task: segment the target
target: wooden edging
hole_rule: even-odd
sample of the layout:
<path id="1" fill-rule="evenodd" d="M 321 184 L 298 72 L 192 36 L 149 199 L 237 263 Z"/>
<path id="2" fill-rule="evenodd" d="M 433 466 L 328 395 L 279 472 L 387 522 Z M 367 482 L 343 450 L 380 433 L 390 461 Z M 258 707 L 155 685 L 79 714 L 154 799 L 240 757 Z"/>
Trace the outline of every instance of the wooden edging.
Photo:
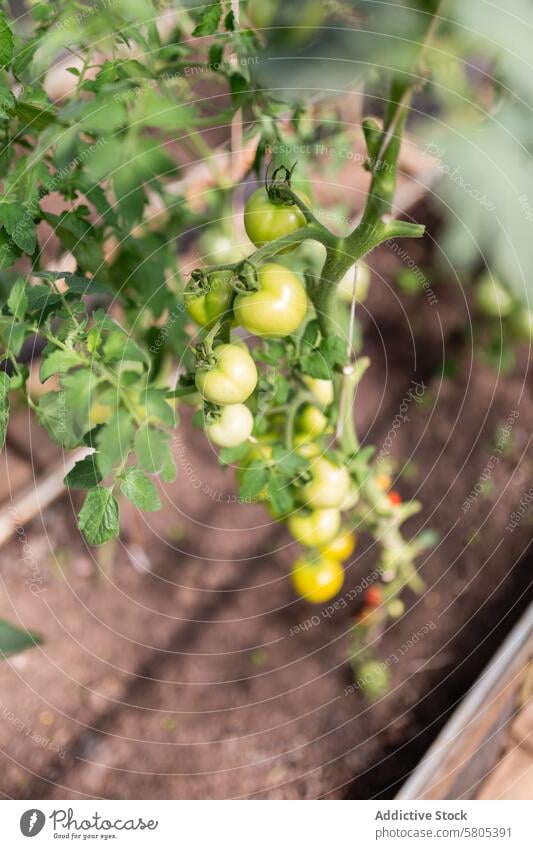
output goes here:
<path id="1" fill-rule="evenodd" d="M 501 647 L 425 755 L 418 766 L 396 796 L 396 800 L 439 799 L 449 798 L 447 793 L 492 728 L 507 703 L 516 693 L 521 675 L 533 652 L 533 603 L 527 610 L 508 636 Z"/>

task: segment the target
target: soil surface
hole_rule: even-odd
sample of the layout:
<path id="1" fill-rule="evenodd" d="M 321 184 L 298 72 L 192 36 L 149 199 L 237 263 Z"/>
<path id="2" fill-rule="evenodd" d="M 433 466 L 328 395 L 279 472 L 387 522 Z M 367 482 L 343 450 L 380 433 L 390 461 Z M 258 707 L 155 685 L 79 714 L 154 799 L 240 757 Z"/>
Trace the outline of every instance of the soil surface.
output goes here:
<path id="1" fill-rule="evenodd" d="M 359 599 L 332 615 L 327 607 L 315 609 L 294 598 L 287 576 L 297 548 L 283 528 L 273 525 L 260 505 L 236 504 L 232 469 L 220 469 L 201 432 L 194 430 L 186 410 L 174 444 L 179 480 L 164 489 L 164 511 L 143 516 L 130 509 L 121 541 L 94 551 L 84 545 L 75 527 L 74 505 L 66 497 L 22 530 L 0 553 L 2 590 L 0 614 L 43 635 L 43 645 L 3 663 L 0 669 L 0 791 L 9 798 L 365 798 L 393 796 L 531 598 L 530 518 L 525 511 L 513 528 L 509 519 L 530 487 L 533 414 L 527 350 L 520 351 L 514 372 L 503 374 L 472 351 L 481 331 L 471 322 L 464 292 L 448 281 L 434 287 L 434 296 L 400 297 L 390 281 L 402 261 L 378 251 L 370 259 L 377 281 L 360 316 L 372 365 L 358 392 L 355 413 L 362 441 L 403 459 L 394 488 L 425 505 L 407 531 L 431 526 L 440 533 L 440 541 L 418 564 L 428 589 L 419 597 L 405 590 L 406 613 L 389 628 L 374 651 L 392 670 L 392 691 L 372 705 L 352 686 L 347 658 L 350 628 Z M 364 536 L 346 569 L 346 592 L 359 587 L 375 568 L 376 554 Z M 12 426 L 5 474 L 22 476 L 21 457 L 28 434 L 28 416 L 20 412 Z M 31 446 L 36 462 L 45 451 L 34 431 Z M 409 255 L 419 262 L 419 245 L 406 245 Z M 509 433 L 504 445 L 499 437 L 506 422 Z M 406 420 L 393 426 L 401 407 Z M 412 387 L 423 387 L 414 401 Z"/>

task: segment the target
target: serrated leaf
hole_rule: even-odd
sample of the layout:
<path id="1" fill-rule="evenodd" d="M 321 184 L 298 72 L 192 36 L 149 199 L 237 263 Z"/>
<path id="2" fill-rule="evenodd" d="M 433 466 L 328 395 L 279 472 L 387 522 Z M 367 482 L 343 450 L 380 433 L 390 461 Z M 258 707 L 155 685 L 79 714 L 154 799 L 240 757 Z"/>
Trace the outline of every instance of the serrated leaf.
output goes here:
<path id="1" fill-rule="evenodd" d="M 59 392 L 50 392 L 42 396 L 39 401 L 36 413 L 39 422 L 45 429 L 54 441 L 66 448 L 73 448 L 77 447 L 81 444 L 82 440 L 78 435 L 69 429 L 66 414 L 66 404 L 65 393 L 61 391 Z"/>
<path id="2" fill-rule="evenodd" d="M 16 356 L 20 353 L 21 348 L 29 328 L 25 323 L 4 316 L 0 316 L 0 338 L 4 346 L 6 351 Z"/>
<path id="3" fill-rule="evenodd" d="M 126 109 L 124 103 L 106 96 L 99 96 L 93 101 L 84 105 L 83 114 L 80 119 L 80 123 L 84 130 L 94 135 L 101 136 L 113 133 L 126 123 L 127 117 Z"/>
<path id="4" fill-rule="evenodd" d="M 16 319 L 21 319 L 26 311 L 28 304 L 28 299 L 26 293 L 26 285 L 24 279 L 18 278 L 11 290 L 7 303 L 9 310 Z"/>
<path id="5" fill-rule="evenodd" d="M 7 657 L 35 646 L 42 642 L 40 637 L 28 631 L 17 628 L 4 620 L 0 620 L 0 657 Z"/>
<path id="6" fill-rule="evenodd" d="M 124 461 L 131 451 L 133 438 L 133 425 L 129 411 L 121 410 L 115 415 L 98 432 L 95 440 L 98 449 L 97 460 L 98 468 L 104 477 L 110 473 L 112 469 Z"/>
<path id="7" fill-rule="evenodd" d="M 222 17 L 222 9 L 220 0 L 217 1 L 204 8 L 201 13 L 199 23 L 193 31 L 192 35 L 197 37 L 213 35 L 217 30 Z"/>
<path id="8" fill-rule="evenodd" d="M 219 460 L 222 465 L 230 465 L 244 458 L 249 451 L 250 447 L 248 442 L 245 442 L 237 446 L 229 448 L 221 448 L 219 455 Z"/>
<path id="9" fill-rule="evenodd" d="M 271 475 L 268 485 L 268 490 L 271 503 L 275 512 L 280 515 L 284 515 L 288 513 L 293 509 L 294 501 L 291 491 L 285 480 L 280 479 L 275 475 Z"/>
<path id="10" fill-rule="evenodd" d="M 7 23 L 4 13 L 0 11 L 0 66 L 6 66 L 10 63 L 13 56 L 14 44 L 13 35 Z"/>
<path id="11" fill-rule="evenodd" d="M 33 215 L 22 203 L 3 203 L 0 207 L 0 214 L 5 230 L 10 236 L 16 246 L 26 253 L 30 255 L 34 253 L 36 245 L 36 226 L 33 220 Z"/>
<path id="12" fill-rule="evenodd" d="M 320 348 L 320 352 L 323 357 L 330 366 L 339 365 L 344 365 L 347 361 L 348 354 L 346 344 L 341 337 L 332 335 L 327 337 L 321 341 Z"/>
<path id="13" fill-rule="evenodd" d="M 80 365 L 80 358 L 74 351 L 57 349 L 41 360 L 40 371 L 40 378 L 41 382 L 45 382 L 50 377 L 57 374 L 62 374 L 74 367 Z"/>
<path id="14" fill-rule="evenodd" d="M 4 372 L 0 372 L 0 452 L 4 447 L 9 415 L 9 401 L 10 377 Z"/>
<path id="15" fill-rule="evenodd" d="M 158 491 L 150 479 L 148 478 L 137 468 L 130 467 L 125 470 L 123 481 L 121 481 L 120 488 L 123 495 L 136 506 L 144 512 L 152 512 L 160 509 L 161 503 Z"/>
<path id="16" fill-rule="evenodd" d="M 171 451 L 169 451 L 167 458 L 161 471 L 160 476 L 163 481 L 167 483 L 171 483 L 176 480 L 177 474 L 177 470 L 175 462 L 173 457 Z"/>
<path id="17" fill-rule="evenodd" d="M 78 526 L 83 532 L 88 543 L 92 545 L 101 545 L 119 535 L 119 509 L 118 504 L 110 489 L 99 486 L 90 490 L 87 495 L 78 517 Z"/>
<path id="18" fill-rule="evenodd" d="M 269 478 L 269 470 L 264 466 L 252 465 L 247 468 L 242 477 L 242 481 L 239 487 L 239 495 L 244 500 L 250 500 L 257 496 L 263 489 L 266 485 Z"/>
<path id="19" fill-rule="evenodd" d="M 134 446 L 138 461 L 139 466 L 145 471 L 149 473 L 160 473 L 167 465 L 171 456 L 168 434 L 156 428 L 149 426 L 144 426 L 137 432 L 134 442 Z"/>
<path id="20" fill-rule="evenodd" d="M 64 479 L 64 485 L 72 489 L 90 489 L 98 485 L 102 479 L 102 477 L 97 467 L 95 453 L 77 462 L 73 468 Z"/>
<path id="21" fill-rule="evenodd" d="M 332 372 L 330 367 L 322 355 L 317 351 L 315 351 L 302 357 L 300 363 L 301 371 L 305 374 L 315 378 L 324 379 L 331 379 L 332 375 Z"/>

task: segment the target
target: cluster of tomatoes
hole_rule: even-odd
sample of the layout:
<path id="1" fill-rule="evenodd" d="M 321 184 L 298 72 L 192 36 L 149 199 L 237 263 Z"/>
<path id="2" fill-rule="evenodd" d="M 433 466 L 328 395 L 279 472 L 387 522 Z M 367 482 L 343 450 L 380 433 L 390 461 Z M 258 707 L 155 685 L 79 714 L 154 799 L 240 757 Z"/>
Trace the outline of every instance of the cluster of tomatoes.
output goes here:
<path id="1" fill-rule="evenodd" d="M 283 441 L 284 421 L 274 415 L 268 432 L 254 435 L 254 417 L 248 403 L 258 383 L 256 363 L 242 338 L 232 341 L 229 330 L 238 327 L 257 338 L 282 339 L 295 334 L 308 314 L 309 306 L 306 290 L 298 275 L 279 263 L 268 261 L 256 267 L 245 260 L 223 270 L 200 269 L 194 272 L 186 292 L 186 306 L 189 316 L 206 331 L 198 350 L 195 372 L 195 386 L 203 401 L 207 435 L 215 445 L 231 449 L 247 442 L 250 448 L 242 461 L 243 469 L 258 460 L 270 463 L 274 445 Z M 293 564 L 292 581 L 297 592 L 312 603 L 323 603 L 338 593 L 344 581 L 342 562 L 352 554 L 356 544 L 355 535 L 342 529 L 342 512 L 351 509 L 358 500 L 358 491 L 347 470 L 324 454 L 316 441 L 330 428 L 328 413 L 334 401 L 334 384 L 332 380 L 314 378 L 301 373 L 297 379 L 312 400 L 299 408 L 295 422 L 293 444 L 289 450 L 297 452 L 309 462 L 305 482 L 297 488 L 298 509 L 282 517 L 292 535 L 308 552 Z M 305 216 L 297 205 L 271 196 L 266 188 L 261 188 L 252 195 L 245 206 L 244 225 L 250 240 L 259 248 L 279 238 L 295 232 L 305 225 Z M 305 205 L 310 203 L 305 196 L 299 195 Z M 283 251 L 292 250 L 296 244 Z"/>

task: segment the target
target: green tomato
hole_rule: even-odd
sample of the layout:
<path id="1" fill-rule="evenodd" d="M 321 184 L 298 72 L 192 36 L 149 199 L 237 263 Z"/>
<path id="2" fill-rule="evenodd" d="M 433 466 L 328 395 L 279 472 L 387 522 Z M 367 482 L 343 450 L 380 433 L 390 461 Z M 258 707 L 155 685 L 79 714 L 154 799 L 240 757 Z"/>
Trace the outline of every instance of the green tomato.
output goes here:
<path id="1" fill-rule="evenodd" d="M 217 419 L 207 424 L 206 429 L 206 433 L 212 442 L 221 447 L 234 447 L 241 444 L 248 439 L 253 429 L 254 421 L 251 411 L 243 404 L 232 404 L 222 408 L 220 414 Z"/>
<path id="2" fill-rule="evenodd" d="M 194 296 L 186 293 L 185 303 L 188 315 L 199 325 L 208 329 L 214 326 L 228 308 L 230 304 L 233 290 L 231 283 L 233 275 L 231 271 L 213 272 L 210 276 L 210 287 L 208 292 Z"/>
<path id="3" fill-rule="evenodd" d="M 347 469 L 336 465 L 324 457 L 321 456 L 311 460 L 310 466 L 311 480 L 301 488 L 301 497 L 305 504 L 314 509 L 339 508 L 345 500 L 350 488 L 350 477 Z"/>
<path id="4" fill-rule="evenodd" d="M 246 252 L 244 248 L 236 244 L 232 238 L 221 230 L 209 230 L 201 237 L 200 244 L 203 261 L 209 265 L 220 265 L 234 263 L 245 258 Z"/>
<path id="5" fill-rule="evenodd" d="M 237 404 L 243 403 L 254 391 L 258 377 L 255 363 L 246 348 L 236 344 L 223 344 L 215 348 L 214 353 L 216 361 L 215 365 L 209 368 L 201 368 L 197 370 L 195 380 L 197 388 L 204 399 L 218 405 Z"/>
<path id="6" fill-rule="evenodd" d="M 336 559 L 321 556 L 315 559 L 302 558 L 296 561 L 292 570 L 291 577 L 293 586 L 297 593 L 311 603 L 323 603 L 334 597 L 340 590 L 344 581 L 344 573 L 341 563 Z"/>
<path id="7" fill-rule="evenodd" d="M 306 239 L 298 248 L 293 257 L 298 260 L 301 265 L 312 272 L 315 276 L 319 276 L 324 266 L 327 251 L 325 245 L 315 240 L 310 239 Z"/>
<path id="8" fill-rule="evenodd" d="M 362 303 L 366 298 L 370 284 L 371 277 L 369 267 L 364 263 L 360 261 L 357 265 L 357 269 L 355 287 L 355 298 L 357 303 Z M 336 290 L 339 298 L 346 303 L 351 303 L 354 292 L 354 270 L 353 265 L 341 280 Z"/>
<path id="9" fill-rule="evenodd" d="M 295 539 L 303 545 L 313 547 L 322 546 L 331 541 L 338 534 L 341 523 L 341 517 L 339 511 L 334 509 L 325 509 L 313 511 L 299 511 L 291 515 L 287 523 L 290 532 Z"/>
<path id="10" fill-rule="evenodd" d="M 366 661 L 359 666 L 357 670 L 357 680 L 366 696 L 372 701 L 378 700 L 387 692 L 390 682 L 390 676 L 387 666 L 383 663 L 376 661 Z"/>
<path id="11" fill-rule="evenodd" d="M 339 508 L 342 512 L 350 510 L 358 503 L 360 495 L 358 487 L 351 481 L 348 491 Z"/>
<path id="12" fill-rule="evenodd" d="M 300 46 L 307 44 L 313 37 L 317 28 L 323 25 L 326 13 L 326 8 L 323 0 L 301 0 L 297 3 L 289 3 L 284 0 L 249 0 L 248 11 L 252 23 L 255 29 L 260 30 L 272 28 L 277 28 L 272 32 L 265 32 L 269 39 L 283 45 Z"/>
<path id="13" fill-rule="evenodd" d="M 333 380 L 314 378 L 306 375 L 303 376 L 303 380 L 322 407 L 327 407 L 334 401 L 334 389 Z"/>
<path id="14" fill-rule="evenodd" d="M 506 288 L 496 279 L 487 274 L 483 276 L 477 287 L 476 296 L 478 305 L 480 310 L 485 316 L 493 318 L 503 318 L 507 316 L 512 312 L 514 304 L 512 297 Z"/>
<path id="15" fill-rule="evenodd" d="M 521 306 L 513 312 L 509 319 L 509 326 L 512 334 L 517 338 L 525 341 L 530 342 L 533 336 L 533 312 L 526 307 Z"/>
<path id="16" fill-rule="evenodd" d="M 265 187 L 255 191 L 247 201 L 244 212 L 244 223 L 245 229 L 250 239 L 256 246 L 260 247 L 281 237 L 288 235 L 305 226 L 306 222 L 304 215 L 296 205 L 275 202 L 270 199 Z M 300 192 L 295 192 L 307 206 L 311 205 L 310 199 Z M 294 243 L 279 253 L 293 251 L 299 243 Z"/>
<path id="17" fill-rule="evenodd" d="M 328 426 L 328 419 L 322 411 L 310 404 L 304 406 L 298 416 L 296 421 L 297 433 L 297 442 L 303 439 L 304 444 L 315 439 L 323 433 Z"/>
<path id="18" fill-rule="evenodd" d="M 307 314 L 307 299 L 305 290 L 297 275 L 283 266 L 273 263 L 268 263 L 258 268 L 258 281 L 259 287 L 257 291 L 237 295 L 234 302 L 234 316 L 237 323 L 253 334 L 267 338 L 282 337 L 292 334 L 299 326 Z"/>

